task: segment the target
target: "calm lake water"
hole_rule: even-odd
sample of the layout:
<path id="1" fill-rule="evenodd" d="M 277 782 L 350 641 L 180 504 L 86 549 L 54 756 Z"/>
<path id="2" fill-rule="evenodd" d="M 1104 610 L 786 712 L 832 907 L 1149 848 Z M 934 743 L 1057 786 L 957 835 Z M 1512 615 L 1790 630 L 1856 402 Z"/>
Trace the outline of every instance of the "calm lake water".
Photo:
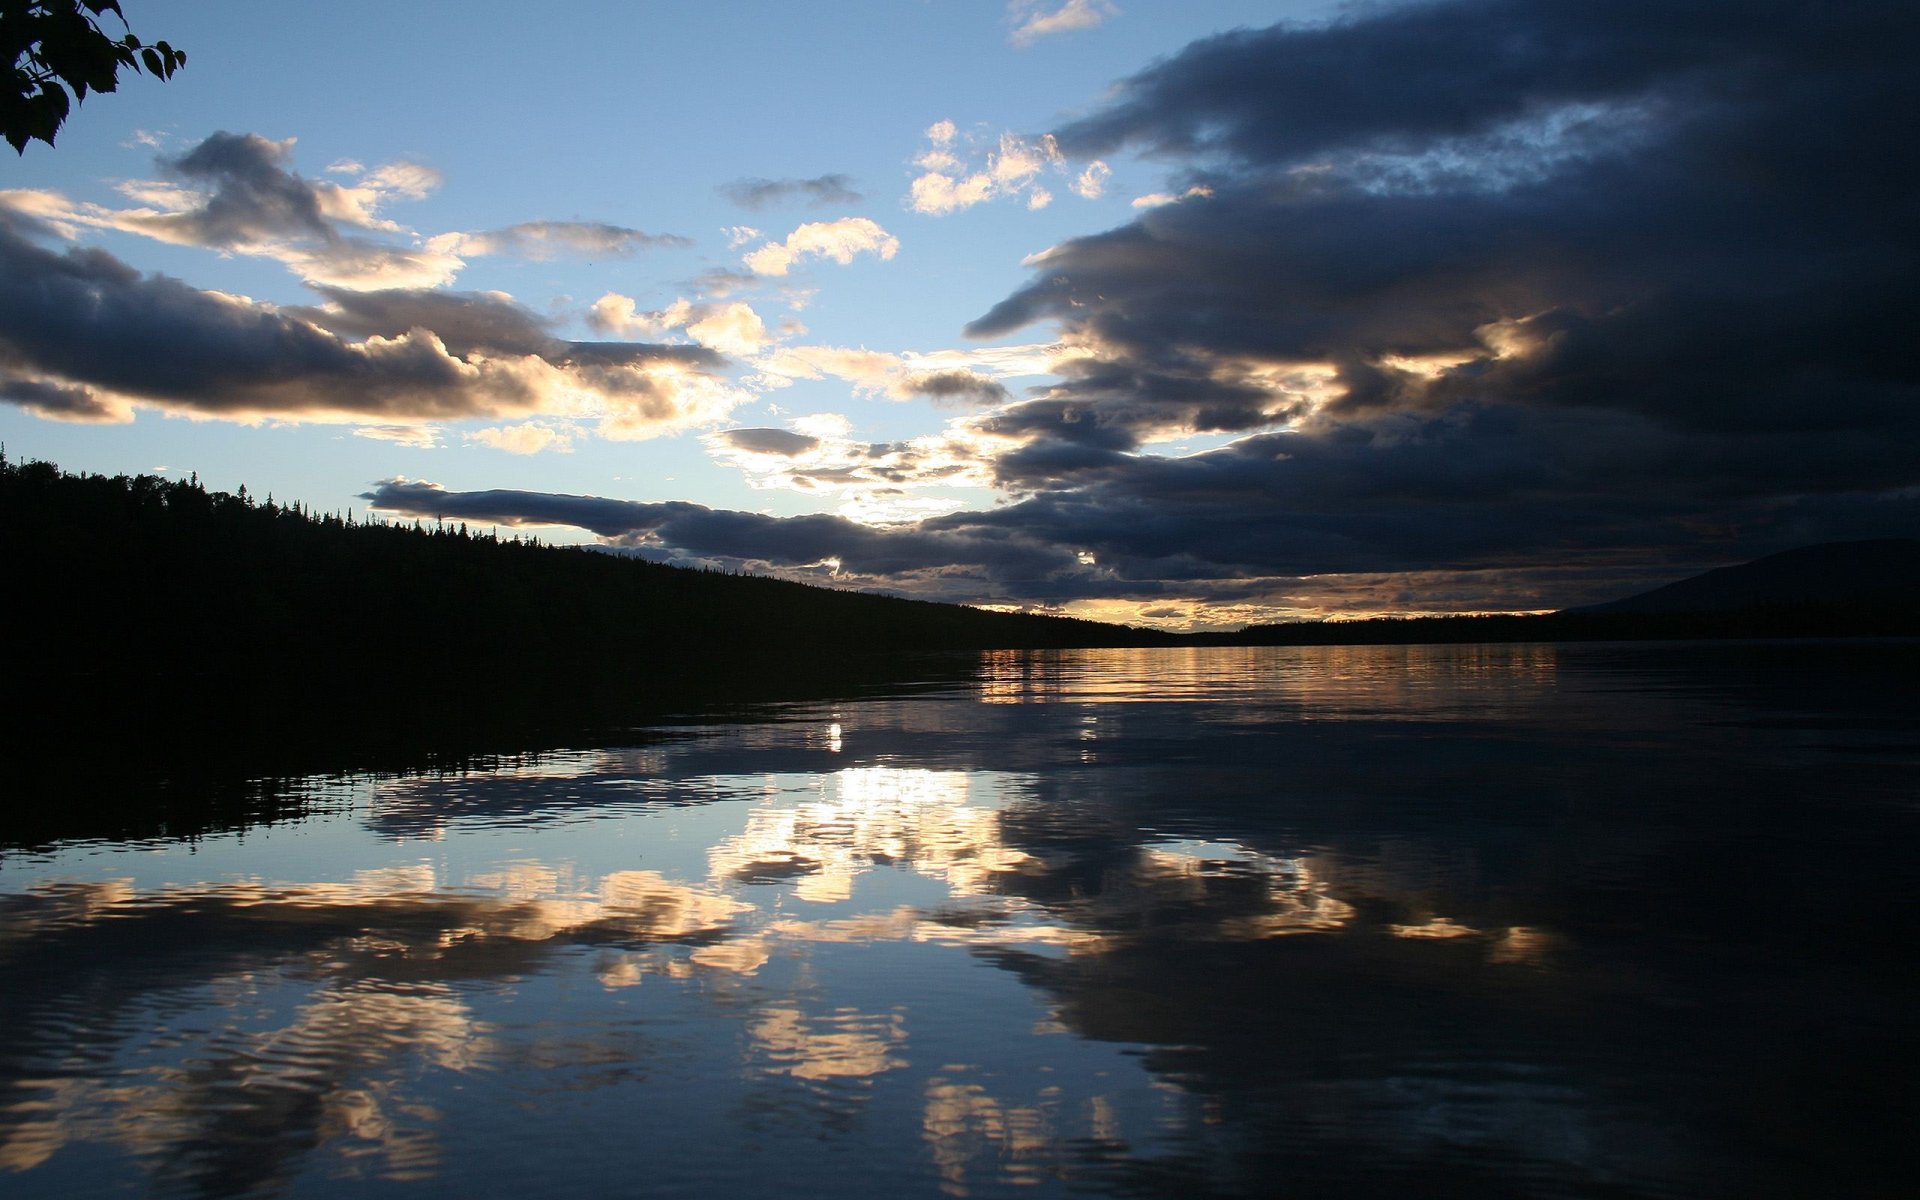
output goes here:
<path id="1" fill-rule="evenodd" d="M 560 753 L 455 775 L 308 781 L 317 816 L 195 841 L 93 842 L 0 857 L 0 1192 L 8 1196 L 759 1196 L 1240 1195 L 1314 1197 L 1885 1197 L 1917 1195 L 1915 897 L 1920 878 L 1920 649 L 1912 644 L 1719 644 L 1108 651 L 989 655 L 974 686 L 767 711 L 757 721 L 663 730 L 630 748 Z"/>

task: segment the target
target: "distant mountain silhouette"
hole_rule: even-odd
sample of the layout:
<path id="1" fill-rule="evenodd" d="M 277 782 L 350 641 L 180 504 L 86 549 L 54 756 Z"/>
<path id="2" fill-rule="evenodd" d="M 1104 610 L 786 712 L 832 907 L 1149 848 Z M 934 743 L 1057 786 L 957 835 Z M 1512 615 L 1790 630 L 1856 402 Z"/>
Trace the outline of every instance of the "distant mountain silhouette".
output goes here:
<path id="1" fill-rule="evenodd" d="M 1439 616 L 1296 622 L 1250 626 L 1234 634 L 1198 635 L 1202 642 L 1268 645 L 1407 644 L 1852 637 L 1920 637 L 1920 540 L 1886 539 L 1810 546 L 1719 569 L 1617 601 L 1537 615 Z"/>
<path id="2" fill-rule="evenodd" d="M 1642 593 L 1606 603 L 1565 610 L 1577 614 L 1641 614 L 1730 613 L 1758 610 L 1892 608 L 1920 603 L 1920 539 L 1879 539 L 1816 545 L 1789 550 L 1738 565 L 1719 568 Z"/>

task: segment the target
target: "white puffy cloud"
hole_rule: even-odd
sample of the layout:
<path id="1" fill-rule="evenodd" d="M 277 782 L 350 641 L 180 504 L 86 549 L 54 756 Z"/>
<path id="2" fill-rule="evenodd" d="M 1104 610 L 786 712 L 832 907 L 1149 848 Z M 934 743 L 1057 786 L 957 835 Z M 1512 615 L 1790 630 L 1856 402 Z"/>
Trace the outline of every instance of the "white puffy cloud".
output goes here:
<path id="1" fill-rule="evenodd" d="M 601 332 L 623 336 L 659 336 L 678 328 L 701 345 L 729 355 L 748 356 L 757 353 L 773 340 L 760 315 L 748 304 L 737 301 L 718 303 L 693 303 L 681 297 L 662 310 L 641 312 L 633 298 L 610 292 L 596 301 L 587 314 L 588 325 Z"/>
<path id="2" fill-rule="evenodd" d="M 1086 186 L 1087 179 L 1103 180 L 1108 168 L 1098 160 L 1076 179 L 1052 134 L 1030 139 L 1005 131 L 990 142 L 973 136 L 962 137 L 952 121 L 942 121 L 926 130 L 930 147 L 913 160 L 922 172 L 911 181 L 907 203 L 916 212 L 937 217 L 1000 198 L 1021 198 L 1029 210 L 1039 210 L 1052 202 L 1055 194 L 1041 182 L 1049 177 L 1062 177 L 1073 191 L 1091 200 L 1101 194 L 1099 185 Z"/>
<path id="3" fill-rule="evenodd" d="M 995 191 L 991 177 L 983 172 L 960 179 L 940 172 L 931 171 L 916 178 L 911 185 L 910 200 L 913 210 L 930 215 L 942 215 L 978 204 L 992 197 Z"/>
<path id="4" fill-rule="evenodd" d="M 359 175 L 359 180 L 349 186 L 319 181 L 312 184 L 323 214 L 332 220 L 386 232 L 401 232 L 403 227 L 378 215 L 378 210 L 391 200 L 423 200 L 442 184 L 443 176 L 436 170 L 421 164 L 402 161 L 383 165 L 370 171 L 354 162 L 350 171 L 337 170 L 343 163 L 328 168 L 330 173 Z M 292 138 L 281 144 L 290 148 Z"/>
<path id="5" fill-rule="evenodd" d="M 812 222 L 799 226 L 782 242 L 771 241 L 742 257 L 744 265 L 758 275 L 785 276 L 796 262 L 808 257 L 829 259 L 843 265 L 850 264 L 858 254 L 870 253 L 889 261 L 899 250 L 899 240 L 869 218 L 849 217 L 829 222 Z"/>
<path id="6" fill-rule="evenodd" d="M 590 308 L 586 316 L 587 324 L 597 332 L 615 336 L 658 335 L 670 326 L 661 322 L 659 314 L 640 312 L 636 299 L 622 294 L 610 292 L 600 297 Z"/>
<path id="7" fill-rule="evenodd" d="M 745 356 L 756 353 L 769 342 L 770 336 L 760 316 L 745 302 L 735 302 L 706 306 L 707 314 L 686 323 L 686 332 L 697 342 L 725 354 Z"/>
<path id="8" fill-rule="evenodd" d="M 1051 10 L 1043 8 L 1034 0 L 1015 0 L 1009 7 L 1009 15 L 1016 23 L 1009 40 L 1016 46 L 1024 47 L 1043 37 L 1094 28 L 1119 12 L 1118 8 L 1107 0 L 1070 0 Z"/>
<path id="9" fill-rule="evenodd" d="M 1094 160 L 1075 178 L 1071 186 L 1075 193 L 1085 199 L 1095 199 L 1102 195 L 1107 181 L 1111 175 L 1111 170 L 1106 163 L 1100 160 Z"/>
<path id="10" fill-rule="evenodd" d="M 515 454 L 530 455 L 549 450 L 564 453 L 572 451 L 572 440 L 569 434 L 546 425 L 528 422 L 520 424 L 486 428 L 466 433 L 464 439 Z"/>

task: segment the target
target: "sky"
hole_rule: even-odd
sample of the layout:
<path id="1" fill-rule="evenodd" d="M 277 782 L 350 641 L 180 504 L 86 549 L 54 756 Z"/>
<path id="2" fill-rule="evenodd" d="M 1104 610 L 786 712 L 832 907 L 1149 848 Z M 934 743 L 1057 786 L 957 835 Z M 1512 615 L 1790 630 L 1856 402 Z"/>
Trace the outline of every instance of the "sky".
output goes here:
<path id="1" fill-rule="evenodd" d="M 1209 0 L 880 0 L 834 4 L 428 4 L 125 0 L 130 29 L 188 52 L 171 82 L 136 77 L 78 106 L 57 140 L 0 165 L 0 437 L 8 454 L 100 474 L 154 472 L 359 516 L 451 521 L 645 556 L 925 598 L 1189 629 L 1332 616 L 1547 609 L 1609 599 L 1707 568 L 1818 541 L 1920 535 L 1920 378 L 1910 346 L 1920 207 L 1912 186 L 1920 12 L 1903 3 Z"/>

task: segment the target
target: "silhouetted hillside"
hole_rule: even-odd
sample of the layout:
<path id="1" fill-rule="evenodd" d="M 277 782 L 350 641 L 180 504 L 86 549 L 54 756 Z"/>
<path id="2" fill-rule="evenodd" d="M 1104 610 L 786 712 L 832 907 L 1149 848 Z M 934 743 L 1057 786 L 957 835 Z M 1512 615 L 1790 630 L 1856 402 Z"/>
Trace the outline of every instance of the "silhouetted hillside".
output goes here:
<path id="1" fill-rule="evenodd" d="M 1720 568 L 1627 598 L 1566 611 L 1578 613 L 1681 613 L 1734 612 L 1761 609 L 1894 607 L 1913 604 L 1920 595 L 1920 539 L 1879 539 L 1802 547 L 1733 566 Z"/>
<path id="2" fill-rule="evenodd" d="M 1920 542 L 1906 538 L 1811 546 L 1712 571 L 1618 601 L 1538 615 L 1443 616 L 1260 625 L 1203 640 L 1255 645 L 1432 644 L 1488 642 L 1887 636 L 1920 636 Z"/>
<path id="3" fill-rule="evenodd" d="M 103 754 L 220 755 L 255 744 L 345 746 L 481 743 L 503 732 L 576 727 L 768 698 L 822 696 L 873 679 L 934 671 L 911 657 L 932 652 L 1154 643 L 1172 640 L 1163 634 L 1064 618 L 1000 613 L 821 588 L 767 578 L 675 568 L 601 553 L 474 534 L 464 527 L 362 523 L 151 476 L 71 476 L 46 463 L 0 464 L 0 549 L 12 611 L 7 692 L 27 714 L 8 729 L 13 754 L 98 739 Z"/>

